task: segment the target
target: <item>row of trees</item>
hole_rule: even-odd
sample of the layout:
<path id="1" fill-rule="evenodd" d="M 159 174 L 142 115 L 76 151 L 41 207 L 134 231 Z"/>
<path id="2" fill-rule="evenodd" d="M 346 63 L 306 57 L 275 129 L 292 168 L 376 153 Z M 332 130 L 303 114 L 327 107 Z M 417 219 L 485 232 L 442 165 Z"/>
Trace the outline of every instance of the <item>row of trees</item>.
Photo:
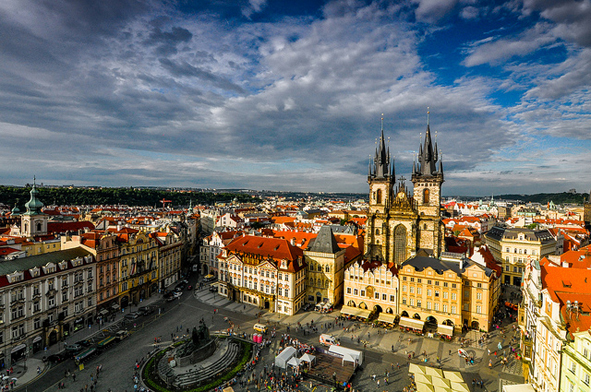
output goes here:
<path id="1" fill-rule="evenodd" d="M 117 188 L 98 188 L 94 189 L 84 188 L 38 188 L 40 200 L 46 205 L 115 205 L 120 204 L 132 206 L 153 206 L 162 207 L 160 200 L 164 199 L 172 201 L 169 205 L 176 207 L 187 207 L 192 200 L 193 205 L 199 204 L 212 205 L 216 202 L 229 202 L 235 199 L 239 202 L 259 201 L 248 194 L 226 192 L 222 193 L 206 192 L 174 192 L 157 189 Z M 24 206 L 30 197 L 30 187 L 22 187 L 0 186 L 0 202 L 11 207 L 16 203 L 20 209 L 24 211 Z"/>

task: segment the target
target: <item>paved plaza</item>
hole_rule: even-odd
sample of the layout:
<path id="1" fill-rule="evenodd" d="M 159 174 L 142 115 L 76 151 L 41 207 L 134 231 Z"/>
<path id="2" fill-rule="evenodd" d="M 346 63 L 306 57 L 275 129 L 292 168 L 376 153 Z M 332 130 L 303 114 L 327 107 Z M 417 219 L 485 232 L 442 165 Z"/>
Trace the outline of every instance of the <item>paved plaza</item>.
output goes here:
<path id="1" fill-rule="evenodd" d="M 206 289 L 193 292 L 185 292 L 179 301 L 166 302 L 156 296 L 140 305 L 152 304 L 159 309 L 155 314 L 147 316 L 128 326 L 131 333 L 129 337 L 88 362 L 81 371 L 72 361 L 50 366 L 41 361 L 42 356 L 52 354 L 60 348 L 56 345 L 29 358 L 26 371 L 19 363 L 14 369 L 20 369 L 16 390 L 45 391 L 57 391 L 59 384 L 64 383 L 64 390 L 78 392 L 93 384 L 96 377 L 96 367 L 102 365 L 102 369 L 94 391 L 134 392 L 135 363 L 143 361 L 154 348 L 154 338 L 161 338 L 158 347 L 164 347 L 185 334 L 203 319 L 211 331 L 225 330 L 230 326 L 226 319 L 232 320 L 237 332 L 253 334 L 253 325 L 260 321 L 276 329 L 277 336 L 269 347 L 263 350 L 262 359 L 252 372 L 244 374 L 233 387 L 237 392 L 256 391 L 256 385 L 247 381 L 261 375 L 265 367 L 269 368 L 280 348 L 281 334 L 287 334 L 305 343 L 317 345 L 319 333 L 329 333 L 339 338 L 342 346 L 364 351 L 364 363 L 350 381 L 357 391 L 401 391 L 410 384 L 408 369 L 409 362 L 440 367 L 445 370 L 460 370 L 471 390 L 499 391 L 502 384 L 523 383 L 520 362 L 510 355 L 508 366 L 501 366 L 502 351 L 508 354 L 510 341 L 514 333 L 511 324 L 504 324 L 503 328 L 508 331 L 503 337 L 499 331 L 493 331 L 483 345 L 478 344 L 480 333 L 472 332 L 460 337 L 468 340 L 464 348 L 475 359 L 472 366 L 458 356 L 459 337 L 455 337 L 451 342 L 372 326 L 363 322 L 335 320 L 339 313 L 320 314 L 314 311 L 302 312 L 289 317 L 271 313 L 263 313 L 256 307 L 230 301 Z M 81 331 L 72 337 L 72 341 L 81 340 L 98 333 L 110 325 L 106 325 Z M 307 381 L 298 386 L 299 391 L 328 391 L 331 387 Z M 484 380 L 484 389 L 472 388 L 472 380 Z M 119 314 L 115 322 L 120 322 L 123 315 Z M 317 332 L 311 331 L 312 324 L 317 328 Z M 503 348 L 498 350 L 499 342 Z M 489 360 L 493 366 L 489 369 Z"/>

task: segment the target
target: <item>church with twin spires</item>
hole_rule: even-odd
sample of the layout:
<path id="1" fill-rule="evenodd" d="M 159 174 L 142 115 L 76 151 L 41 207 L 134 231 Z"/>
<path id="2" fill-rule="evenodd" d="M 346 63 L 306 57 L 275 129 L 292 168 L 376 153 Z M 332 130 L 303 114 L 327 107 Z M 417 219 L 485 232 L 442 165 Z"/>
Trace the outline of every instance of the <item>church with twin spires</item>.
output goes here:
<path id="1" fill-rule="evenodd" d="M 382 118 L 381 134 L 373 161 L 369 166 L 368 180 L 369 186 L 369 205 L 365 246 L 366 259 L 399 266 L 408 259 L 417 255 L 439 257 L 444 248 L 444 227 L 441 220 L 440 209 L 441 187 L 444 180 L 442 163 L 438 156 L 437 143 L 433 144 L 428 122 L 424 142 L 420 144 L 417 160 L 413 162 L 411 179 L 413 190 L 408 189 L 404 177 L 396 178 L 395 163 L 385 142 Z"/>

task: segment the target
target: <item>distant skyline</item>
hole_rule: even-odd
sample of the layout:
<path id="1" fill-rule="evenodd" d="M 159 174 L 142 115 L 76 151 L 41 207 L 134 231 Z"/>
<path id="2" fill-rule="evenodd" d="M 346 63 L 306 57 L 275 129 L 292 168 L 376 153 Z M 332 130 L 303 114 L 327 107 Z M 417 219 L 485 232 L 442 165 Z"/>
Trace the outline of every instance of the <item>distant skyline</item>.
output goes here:
<path id="1" fill-rule="evenodd" d="M 591 0 L 512 0 L 507 2 L 467 0 L 349 1 L 311 1 L 223 0 L 176 2 L 141 0 L 66 1 L 6 0 L 0 3 L 0 152 L 4 162 L 0 183 L 10 185 L 31 183 L 34 175 L 45 184 L 261 189 L 324 192 L 366 193 L 368 158 L 373 155 L 383 112 L 384 132 L 396 161 L 396 173 L 410 179 L 412 162 L 425 131 L 429 106 L 431 130 L 442 154 L 445 177 L 442 194 L 479 196 L 565 192 L 572 188 L 583 194 L 591 187 L 589 164 L 591 157 Z"/>

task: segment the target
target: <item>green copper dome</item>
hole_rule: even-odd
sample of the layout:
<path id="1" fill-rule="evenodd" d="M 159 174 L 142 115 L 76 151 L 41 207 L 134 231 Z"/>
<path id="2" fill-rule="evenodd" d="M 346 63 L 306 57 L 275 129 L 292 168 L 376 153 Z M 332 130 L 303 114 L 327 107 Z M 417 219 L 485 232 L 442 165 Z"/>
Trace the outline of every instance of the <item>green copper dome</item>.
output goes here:
<path id="1" fill-rule="evenodd" d="M 33 215 L 42 214 L 41 209 L 44 205 L 41 201 L 37 199 L 38 191 L 37 192 L 35 181 L 30 192 L 31 197 L 29 201 L 24 205 L 27 209 L 26 215 Z"/>

